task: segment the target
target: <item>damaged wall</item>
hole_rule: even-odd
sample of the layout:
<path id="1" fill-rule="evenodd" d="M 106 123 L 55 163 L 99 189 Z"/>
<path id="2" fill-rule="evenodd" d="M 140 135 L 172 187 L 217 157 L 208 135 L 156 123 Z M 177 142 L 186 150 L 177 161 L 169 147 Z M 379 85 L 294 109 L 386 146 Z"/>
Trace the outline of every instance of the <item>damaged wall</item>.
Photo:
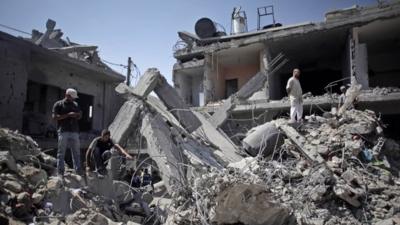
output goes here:
<path id="1" fill-rule="evenodd" d="M 237 83 L 237 91 L 259 71 L 259 64 L 258 62 L 254 62 L 254 64 L 238 65 L 234 65 L 230 66 L 220 65 L 219 68 L 218 80 L 218 84 L 216 88 L 217 96 L 218 99 L 224 99 L 230 96 L 231 95 L 226 95 L 227 93 L 228 83 L 227 85 L 227 80 L 232 80 Z"/>
<path id="2" fill-rule="evenodd" d="M 0 86 L 0 126 L 4 127 L 8 127 L 12 129 L 22 129 L 22 114 L 24 103 L 26 96 L 26 84 L 28 77 L 28 72 L 30 53 L 24 46 L 16 46 L 4 39 L 0 38 L 0 75 L 1 79 Z"/>
<path id="3" fill-rule="evenodd" d="M 35 62 L 32 69 L 29 74 L 29 79 L 38 83 L 60 88 L 60 89 L 64 90 L 69 87 L 73 87 L 78 91 L 78 95 L 83 94 L 93 96 L 93 115 L 92 128 L 95 130 L 102 130 L 113 118 L 117 112 L 117 108 L 115 104 L 119 104 L 118 98 L 113 90 L 116 85 L 99 79 L 89 79 L 88 77 L 88 72 L 82 70 L 78 68 L 71 68 L 67 66 L 54 66 L 41 62 Z M 50 102 L 50 107 L 46 109 L 50 111 L 54 102 Z M 57 97 L 63 98 L 63 95 Z M 95 74 L 89 74 L 90 75 L 95 76 Z"/>
<path id="4" fill-rule="evenodd" d="M 84 114 L 80 122 L 81 130 L 88 131 L 100 131 L 110 123 L 116 114 L 119 107 L 122 103 L 122 99 L 115 93 L 114 88 L 118 82 L 123 81 L 123 77 L 118 78 L 115 73 L 92 67 L 75 59 L 70 59 L 66 56 L 37 46 L 29 42 L 1 32 L 0 37 L 0 70 L 2 78 L 0 93 L 1 98 L 0 111 L 0 126 L 5 127 L 40 136 L 48 136 L 49 132 L 55 132 L 55 124 L 51 117 L 53 104 L 64 97 L 64 90 L 70 87 L 77 89 L 80 98 L 76 101 L 82 106 Z"/>

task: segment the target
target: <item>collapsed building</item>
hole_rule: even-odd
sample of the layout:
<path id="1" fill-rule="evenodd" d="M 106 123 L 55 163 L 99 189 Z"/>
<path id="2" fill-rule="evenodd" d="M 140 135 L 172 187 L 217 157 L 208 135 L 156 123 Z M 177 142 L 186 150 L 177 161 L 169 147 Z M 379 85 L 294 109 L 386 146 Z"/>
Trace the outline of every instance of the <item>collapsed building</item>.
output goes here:
<path id="1" fill-rule="evenodd" d="M 230 86 L 225 100 L 220 104 L 210 104 L 225 98 L 216 96 L 214 79 L 222 79 L 215 67 L 202 66 L 186 70 L 185 66 L 198 62 L 190 61 L 175 65 L 174 77 L 176 89 L 169 85 L 157 69 L 148 69 L 134 88 L 121 83 L 114 90 L 126 100 L 109 127 L 114 141 L 137 155 L 135 162 L 121 166 L 124 159 L 115 153 L 110 160 L 106 178 L 100 179 L 89 172 L 85 178 L 67 171 L 64 185 L 55 176 L 55 160 L 41 151 L 32 139 L 6 129 L 0 129 L 0 171 L 0 222 L 12 222 L 21 221 L 42 224 L 209 224 L 289 225 L 296 224 L 312 225 L 357 224 L 391 225 L 400 223 L 400 145 L 392 139 L 390 129 L 385 128 L 384 118 L 372 110 L 384 113 L 389 111 L 388 104 L 398 104 L 398 89 L 393 87 L 368 90 L 353 58 L 349 61 L 352 65 L 346 68 L 353 72 L 344 80 L 349 83 L 344 104 L 337 110 L 331 110 L 336 104 L 337 96 L 333 93 L 314 97 L 309 94 L 304 103 L 310 110 L 302 124 L 291 124 L 282 114 L 289 106 L 288 100 L 272 97 L 276 92 L 271 92 L 277 85 L 270 80 L 285 80 L 293 65 L 302 68 L 305 75 L 313 69 L 294 63 L 296 51 L 287 49 L 270 56 L 261 54 L 263 67 L 254 71 L 255 75 L 246 79 L 239 85 Z M 307 41 L 302 35 L 316 35 L 313 43 L 317 43 L 318 37 L 333 29 L 346 30 L 345 40 L 353 41 L 348 31 L 351 21 L 361 26 L 376 22 L 383 23 L 393 20 L 397 21 L 399 3 L 367 8 L 355 8 L 338 11 L 336 16 L 324 23 L 298 28 L 294 37 Z M 188 41 L 188 35 L 196 42 L 190 42 L 191 50 L 231 46 L 221 51 L 235 51 L 246 47 L 251 38 L 272 37 L 276 40 L 284 41 L 273 35 L 285 35 L 284 30 L 295 28 L 275 27 L 247 37 L 245 33 L 237 39 L 230 37 L 213 37 L 212 40 L 229 39 L 201 45 L 205 38 L 198 38 L 186 33 L 182 36 Z M 154 181 L 154 190 L 150 191 L 145 187 L 135 188 L 132 184 L 134 174 L 124 181 L 129 165 L 136 173 L 141 168 L 146 167 L 154 171 L 158 179 Z M 201 79 L 185 83 L 191 76 L 189 72 L 197 71 Z M 328 62 L 324 51 L 321 55 L 322 69 Z M 360 104 L 354 110 L 349 107 L 356 98 Z M 201 107 L 189 107 L 200 104 L 202 97 L 208 105 Z M 195 93 L 199 104 L 190 102 Z M 236 55 L 229 53 L 224 60 L 228 60 Z M 231 64 L 241 68 L 240 60 Z M 339 19 L 344 13 L 350 20 Z M 301 63 L 311 57 L 296 59 Z M 329 87 L 331 80 L 324 76 Z M 187 85 L 193 85 L 203 83 L 195 88 Z M 351 17 L 359 12 L 359 17 Z M 320 88 L 315 85 L 310 88 Z"/>
<path id="2" fill-rule="evenodd" d="M 310 22 L 280 26 L 265 26 L 268 28 L 250 32 L 244 32 L 223 36 L 213 35 L 214 24 L 206 23 L 201 19 L 196 23 L 198 36 L 184 31 L 178 33 L 181 40 L 174 53 L 177 60 L 173 68 L 173 79 L 175 88 L 186 103 L 192 106 L 205 106 L 200 109 L 214 114 L 220 101 L 226 99 L 239 90 L 258 73 L 263 73 L 267 78 L 261 90 L 249 98 L 241 101 L 236 101 L 231 109 L 232 113 L 227 122 L 220 125 L 230 137 L 240 128 L 250 129 L 256 119 L 260 119 L 264 122 L 276 117 L 288 111 L 289 103 L 283 99 L 286 95 L 285 86 L 293 68 L 299 67 L 303 73 L 300 79 L 304 93 L 312 92 L 304 97 L 317 96 L 312 98 L 306 98 L 304 104 L 305 112 L 319 108 L 328 109 L 335 101 L 334 93 L 339 91 L 339 86 L 348 84 L 351 76 L 355 76 L 358 82 L 362 84 L 363 93 L 359 97 L 359 109 L 374 109 L 389 125 L 389 131 L 394 138 L 399 127 L 399 111 L 391 106 L 399 105 L 400 95 L 399 90 L 400 82 L 399 77 L 400 69 L 397 61 L 399 57 L 400 19 L 400 5 L 398 0 L 368 7 L 355 6 L 325 13 L 325 20 L 321 22 Z M 272 60 L 281 53 L 288 61 L 273 73 L 267 73 Z"/>
<path id="3" fill-rule="evenodd" d="M 124 76 L 115 72 L 101 61 L 98 55 L 97 46 L 83 45 L 72 42 L 67 38 L 62 40 L 63 32 L 59 29 L 55 29 L 56 21 L 48 20 L 46 24 L 46 31 L 42 33 L 34 29 L 30 38 L 19 38 L 0 31 L 0 70 L 1 75 L 0 94 L 1 98 L 0 111 L 0 126 L 19 130 L 23 133 L 34 136 L 43 148 L 54 148 L 57 141 L 55 124 L 50 117 L 53 104 L 64 97 L 64 93 L 67 88 L 72 87 L 78 90 L 79 94 L 78 102 L 82 111 L 82 118 L 79 122 L 81 133 L 81 143 L 85 146 L 92 133 L 100 131 L 112 121 L 118 109 L 123 103 L 121 98 L 116 95 L 114 89 L 117 84 L 125 80 Z"/>

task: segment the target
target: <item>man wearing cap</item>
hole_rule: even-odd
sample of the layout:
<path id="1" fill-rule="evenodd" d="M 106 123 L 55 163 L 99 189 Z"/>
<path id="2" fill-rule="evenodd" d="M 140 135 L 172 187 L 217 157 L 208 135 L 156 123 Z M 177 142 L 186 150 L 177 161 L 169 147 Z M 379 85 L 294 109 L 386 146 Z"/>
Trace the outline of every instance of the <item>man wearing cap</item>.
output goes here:
<path id="1" fill-rule="evenodd" d="M 77 90 L 70 88 L 68 88 L 65 93 L 65 97 L 61 100 L 56 102 L 53 107 L 52 114 L 52 118 L 57 121 L 58 142 L 57 161 L 57 166 L 58 176 L 62 178 L 63 177 L 65 168 L 64 163 L 65 152 L 67 147 L 71 148 L 72 157 L 74 168 L 77 173 L 82 173 L 81 167 L 80 156 L 80 151 L 79 128 L 78 121 L 81 117 L 81 111 L 79 107 L 77 102 L 73 100 L 78 99 Z"/>

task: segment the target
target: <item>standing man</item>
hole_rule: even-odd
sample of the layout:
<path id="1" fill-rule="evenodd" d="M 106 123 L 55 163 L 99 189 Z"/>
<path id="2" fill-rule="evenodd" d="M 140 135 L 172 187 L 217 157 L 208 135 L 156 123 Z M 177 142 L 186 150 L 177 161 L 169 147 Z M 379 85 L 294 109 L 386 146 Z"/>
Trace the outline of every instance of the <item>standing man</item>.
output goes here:
<path id="1" fill-rule="evenodd" d="M 341 93 L 338 100 L 338 109 L 343 105 L 346 99 L 346 88 L 345 86 L 341 86 L 340 89 Z"/>
<path id="2" fill-rule="evenodd" d="M 65 168 L 64 164 L 65 152 L 68 146 L 71 148 L 72 158 L 75 171 L 79 174 L 83 173 L 81 169 L 80 155 L 80 151 L 79 128 L 78 121 L 81 117 L 81 111 L 79 107 L 77 102 L 73 100 L 78 99 L 77 90 L 70 88 L 68 88 L 65 93 L 65 98 L 61 100 L 56 102 L 53 107 L 52 114 L 53 119 L 57 121 L 58 142 L 57 161 L 57 166 L 58 176 L 62 179 L 64 174 Z"/>
<path id="3" fill-rule="evenodd" d="M 301 122 L 302 118 L 303 111 L 303 107 L 302 102 L 303 104 L 302 93 L 302 89 L 299 80 L 300 74 L 300 70 L 296 67 L 293 71 L 293 75 L 288 81 L 286 86 L 286 90 L 288 94 L 290 101 L 291 108 L 290 109 L 290 122 L 293 123 L 297 121 L 297 122 Z M 297 120 L 296 118 L 297 115 Z"/>

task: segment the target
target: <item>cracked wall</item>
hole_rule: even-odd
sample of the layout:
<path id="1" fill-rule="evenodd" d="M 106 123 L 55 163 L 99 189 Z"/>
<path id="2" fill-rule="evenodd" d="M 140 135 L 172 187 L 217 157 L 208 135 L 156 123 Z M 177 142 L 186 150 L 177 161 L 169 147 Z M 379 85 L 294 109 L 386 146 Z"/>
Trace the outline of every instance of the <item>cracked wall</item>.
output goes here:
<path id="1" fill-rule="evenodd" d="M 16 129 L 20 130 L 22 127 L 22 115 L 26 93 L 26 84 L 28 77 L 28 71 L 30 55 L 28 50 L 25 49 L 21 46 L 16 46 L 11 44 L 4 40 L 0 39 L 0 75 L 1 79 L 0 86 L 0 127 L 7 127 L 11 129 Z"/>

